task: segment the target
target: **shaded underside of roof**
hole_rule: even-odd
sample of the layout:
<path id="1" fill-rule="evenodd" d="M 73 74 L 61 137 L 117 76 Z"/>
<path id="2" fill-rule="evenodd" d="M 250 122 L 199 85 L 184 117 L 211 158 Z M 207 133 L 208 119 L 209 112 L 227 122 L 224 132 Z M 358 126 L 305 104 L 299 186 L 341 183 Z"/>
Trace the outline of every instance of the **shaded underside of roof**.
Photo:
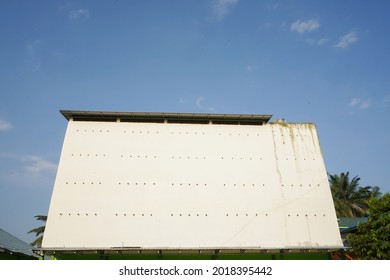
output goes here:
<path id="1" fill-rule="evenodd" d="M 61 114 L 68 120 L 79 121 L 86 121 L 127 122 L 132 122 L 175 123 L 184 123 L 207 124 L 211 123 L 214 124 L 259 125 L 264 125 L 271 119 L 272 115 L 244 114 L 211 114 L 189 113 L 177 113 L 155 112 L 117 112 L 95 111 L 84 111 L 64 110 L 60 110 Z"/>
<path id="2" fill-rule="evenodd" d="M 11 254 L 20 254 L 28 256 L 30 256 L 38 258 L 38 256 L 37 255 L 33 253 L 34 247 L 28 244 L 7 232 L 1 229 L 0 230 L 0 252 L 5 252 Z"/>
<path id="3" fill-rule="evenodd" d="M 166 248 L 143 248 L 131 247 L 95 248 L 41 248 L 42 251 L 49 255 L 57 255 L 92 254 L 90 255 L 99 254 L 103 254 L 108 255 L 112 254 L 129 255 L 139 254 L 150 255 L 156 254 L 160 255 L 165 254 L 184 254 L 207 255 L 218 254 L 222 255 L 237 254 L 265 254 L 288 253 L 327 253 L 339 250 L 343 248 L 339 246 L 332 247 L 330 246 L 322 247 L 318 246 L 317 248 L 310 247 L 304 248 L 290 247 L 292 248 L 182 248 L 178 249 Z"/>

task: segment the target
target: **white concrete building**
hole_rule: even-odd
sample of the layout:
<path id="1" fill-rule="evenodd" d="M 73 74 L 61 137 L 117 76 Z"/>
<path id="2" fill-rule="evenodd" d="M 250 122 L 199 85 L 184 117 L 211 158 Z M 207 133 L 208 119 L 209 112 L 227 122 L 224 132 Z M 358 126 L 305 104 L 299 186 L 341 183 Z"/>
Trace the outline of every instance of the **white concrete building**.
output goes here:
<path id="1" fill-rule="evenodd" d="M 52 196 L 42 249 L 49 251 L 84 250 L 291 250 L 335 249 L 343 247 L 339 231 L 323 158 L 315 125 L 278 122 L 269 124 L 270 115 L 185 114 L 171 113 L 145 113 L 61 111 L 68 121 L 60 162 Z"/>

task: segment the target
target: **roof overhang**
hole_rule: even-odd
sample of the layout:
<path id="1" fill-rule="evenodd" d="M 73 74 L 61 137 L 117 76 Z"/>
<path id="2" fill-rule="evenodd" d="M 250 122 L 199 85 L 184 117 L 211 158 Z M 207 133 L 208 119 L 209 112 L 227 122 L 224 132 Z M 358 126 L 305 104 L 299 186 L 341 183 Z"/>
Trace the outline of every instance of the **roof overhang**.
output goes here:
<path id="1" fill-rule="evenodd" d="M 130 255 L 144 254 L 147 255 L 167 255 L 171 254 L 196 255 L 209 255 L 218 254 L 222 255 L 237 254 L 269 254 L 286 253 L 284 254 L 293 253 L 327 253 L 337 251 L 345 247 L 334 246 L 336 247 L 297 247 L 275 248 L 141 248 L 133 247 L 125 248 L 127 247 L 103 248 L 65 248 L 41 248 L 40 250 L 46 254 L 51 255 L 61 255 L 84 254 L 92 255 L 96 254 L 113 255 L 111 254 Z"/>
<path id="2" fill-rule="evenodd" d="M 184 123 L 207 124 L 214 124 L 259 125 L 264 125 L 271 119 L 272 115 L 246 114 L 224 114 L 190 113 L 178 113 L 156 112 L 118 112 L 96 111 L 84 111 L 64 110 L 60 110 L 61 114 L 69 121 L 85 121 L 108 122 L 136 122 L 169 123 Z"/>

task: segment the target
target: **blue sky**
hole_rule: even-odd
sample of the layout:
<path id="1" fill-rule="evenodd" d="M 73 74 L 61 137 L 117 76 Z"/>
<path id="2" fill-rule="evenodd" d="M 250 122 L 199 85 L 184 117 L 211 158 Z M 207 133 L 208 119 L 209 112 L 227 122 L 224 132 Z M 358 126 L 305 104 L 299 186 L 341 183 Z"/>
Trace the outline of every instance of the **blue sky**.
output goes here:
<path id="1" fill-rule="evenodd" d="M 40 1 L 21 1 L 1 0 L 0 5 L 0 214 L 0 227 L 29 243 L 35 236 L 25 234 L 29 229 L 41 225 L 34 220 L 34 215 L 47 213 L 67 122 L 59 113 L 59 109 L 82 110 L 133 111 L 273 114 L 273 120 L 282 118 L 289 122 L 314 122 L 317 126 L 327 170 L 332 174 L 350 171 L 351 176 L 360 176 L 362 185 L 379 186 L 384 193 L 390 191 L 389 153 L 390 133 L 389 119 L 390 115 L 390 37 L 388 33 L 390 2 L 353 0 L 333 1 L 299 0 L 295 1 L 225 0 L 162 0 Z"/>

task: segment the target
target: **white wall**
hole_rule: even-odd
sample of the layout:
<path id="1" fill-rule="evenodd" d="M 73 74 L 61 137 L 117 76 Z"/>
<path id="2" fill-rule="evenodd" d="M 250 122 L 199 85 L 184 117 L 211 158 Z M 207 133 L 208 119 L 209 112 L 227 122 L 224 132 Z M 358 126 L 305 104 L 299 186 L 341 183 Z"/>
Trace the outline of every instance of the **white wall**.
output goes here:
<path id="1" fill-rule="evenodd" d="M 315 127 L 310 124 L 269 124 L 260 126 L 180 124 L 83 122 L 69 121 L 55 183 L 43 243 L 43 248 L 101 248 L 120 247 L 165 248 L 240 248 L 343 247 L 340 236 L 324 164 Z"/>

